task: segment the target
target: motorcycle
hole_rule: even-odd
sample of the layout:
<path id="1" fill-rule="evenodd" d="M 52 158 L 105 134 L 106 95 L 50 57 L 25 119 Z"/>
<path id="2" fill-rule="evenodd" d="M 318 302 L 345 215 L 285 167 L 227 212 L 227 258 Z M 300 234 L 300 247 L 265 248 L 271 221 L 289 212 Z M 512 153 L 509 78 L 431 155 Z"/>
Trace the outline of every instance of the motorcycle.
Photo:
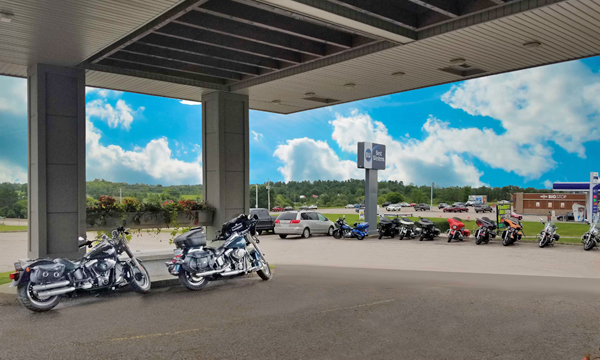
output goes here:
<path id="1" fill-rule="evenodd" d="M 548 245 L 553 245 L 554 241 L 559 241 L 560 235 L 556 233 L 557 228 L 558 229 L 554 223 L 550 221 L 544 223 L 543 219 L 540 219 L 540 222 L 545 225 L 544 229 L 538 234 L 537 238 L 539 242 L 539 247 L 542 248 Z"/>
<path id="2" fill-rule="evenodd" d="M 487 244 L 490 240 L 495 238 L 497 234 L 496 233 L 497 226 L 495 222 L 490 219 L 486 217 L 482 217 L 481 219 L 477 218 L 476 222 L 479 227 L 475 232 L 474 236 L 476 240 L 476 244 L 479 245 L 484 242 Z"/>
<path id="3" fill-rule="evenodd" d="M 336 228 L 333 233 L 333 237 L 337 239 L 346 238 L 356 238 L 359 240 L 363 240 L 368 234 L 368 230 L 369 224 L 365 222 L 366 223 L 354 223 L 354 228 L 350 227 L 346 222 L 345 217 L 337 219 L 335 223 Z"/>
<path id="4" fill-rule="evenodd" d="M 523 233 L 523 227 L 519 220 L 515 218 L 512 217 L 508 218 L 504 218 L 503 223 L 506 228 L 502 233 L 503 245 L 506 246 L 513 244 L 517 241 L 522 239 Z"/>
<path id="5" fill-rule="evenodd" d="M 414 222 L 408 218 L 406 217 L 400 220 L 401 227 L 399 233 L 399 240 L 403 240 L 403 238 L 408 237 L 412 239 L 414 239 L 417 235 L 416 231 L 414 227 Z"/>
<path id="6" fill-rule="evenodd" d="M 66 259 L 39 259 L 23 263 L 19 262 L 15 263 L 15 272 L 9 275 L 12 280 L 11 287 L 17 287 L 18 300 L 26 308 L 35 312 L 42 312 L 51 310 L 58 304 L 63 295 L 73 295 L 80 291 L 91 292 L 103 289 L 113 290 L 129 285 L 134 291 L 144 294 L 150 291 L 151 283 L 150 276 L 140 260 L 135 257 L 128 246 L 126 236 L 130 233 L 122 227 L 112 231 L 112 239 L 103 234 L 95 246 L 93 241 L 86 241 L 78 247 L 88 246 L 92 249 L 80 259 L 74 262 Z M 128 259 L 123 260 L 118 257 L 124 252 L 128 255 Z M 86 240 L 80 236 L 79 241 Z"/>
<path id="7" fill-rule="evenodd" d="M 398 218 L 390 219 L 381 215 L 380 217 L 378 229 L 379 237 L 380 240 L 383 236 L 387 236 L 393 239 L 399 232 L 400 221 Z"/>
<path id="8" fill-rule="evenodd" d="M 271 271 L 264 255 L 258 245 L 260 241 L 256 234 L 257 216 L 252 217 L 243 214 L 223 224 L 221 229 L 217 234 L 217 240 L 224 240 L 223 245 L 217 248 L 208 247 L 205 233 L 202 227 L 193 228 L 189 231 L 176 237 L 174 241 L 176 248 L 174 252 L 175 257 L 166 265 L 170 274 L 178 277 L 183 286 L 194 291 L 203 289 L 209 282 L 241 276 L 251 273 L 256 272 L 262 280 L 269 280 L 271 276 Z M 249 245 L 253 245 L 251 249 L 247 249 Z"/>
<path id="9" fill-rule="evenodd" d="M 447 219 L 449 223 L 450 228 L 448 231 L 448 242 L 450 242 L 454 239 L 462 242 L 464 238 L 470 236 L 470 231 L 467 229 L 465 229 L 465 226 L 461 219 L 456 217 L 454 218 L 449 218 Z"/>
<path id="10" fill-rule="evenodd" d="M 418 222 L 419 226 L 416 230 L 420 237 L 420 241 L 423 241 L 424 238 L 428 238 L 432 240 L 440 234 L 440 230 L 434 226 L 434 224 L 430 219 L 424 218 L 420 218 L 420 221 Z"/>
<path id="11" fill-rule="evenodd" d="M 599 232 L 600 230 L 598 220 L 595 220 L 590 226 L 590 230 L 581 237 L 581 241 L 584 245 L 584 250 L 588 251 L 592 249 L 593 247 L 597 247 L 600 242 Z"/>

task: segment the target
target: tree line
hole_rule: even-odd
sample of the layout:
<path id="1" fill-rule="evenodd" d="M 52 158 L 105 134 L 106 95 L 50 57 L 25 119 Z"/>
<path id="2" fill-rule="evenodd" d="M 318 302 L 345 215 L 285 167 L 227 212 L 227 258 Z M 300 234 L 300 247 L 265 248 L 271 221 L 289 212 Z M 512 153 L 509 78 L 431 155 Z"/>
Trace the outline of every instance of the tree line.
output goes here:
<path id="1" fill-rule="evenodd" d="M 271 206 L 295 206 L 305 204 L 332 207 L 342 207 L 348 204 L 355 204 L 364 202 L 364 180 L 353 179 L 344 181 L 331 180 L 325 181 L 304 181 L 276 182 L 270 183 L 270 194 Z M 137 183 L 133 184 L 112 182 L 100 179 L 86 182 L 86 190 L 89 204 L 93 204 L 102 195 L 107 195 L 118 199 L 120 194 L 124 197 L 134 198 L 140 202 L 163 202 L 169 200 L 177 201 L 191 198 L 195 200 L 202 200 L 202 185 L 175 185 L 171 186 L 153 185 Z M 546 189 L 538 189 L 531 187 L 523 188 L 516 186 L 492 187 L 478 187 L 462 186 L 446 187 L 434 186 L 433 191 L 433 203 L 443 202 L 450 203 L 467 200 L 469 195 L 486 195 L 489 202 L 511 199 L 513 193 L 552 192 Z M 378 185 L 378 204 L 386 202 L 395 203 L 405 202 L 429 203 L 431 190 L 430 185 L 405 184 L 401 181 L 380 181 Z M 18 217 L 23 218 L 27 217 L 27 184 L 0 183 L 0 217 Z M 250 207 L 256 206 L 256 186 L 258 186 L 258 207 L 266 208 L 268 204 L 267 183 L 250 186 Z"/>

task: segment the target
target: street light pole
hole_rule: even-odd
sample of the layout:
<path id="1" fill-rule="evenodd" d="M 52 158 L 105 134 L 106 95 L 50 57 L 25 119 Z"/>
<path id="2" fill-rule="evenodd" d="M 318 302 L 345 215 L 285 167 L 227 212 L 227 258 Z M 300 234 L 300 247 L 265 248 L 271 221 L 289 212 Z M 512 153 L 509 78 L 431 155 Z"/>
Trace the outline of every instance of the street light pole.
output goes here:
<path id="1" fill-rule="evenodd" d="M 434 184 L 432 181 L 431 190 L 430 206 L 432 209 L 433 205 L 433 190 Z"/>
<path id="2" fill-rule="evenodd" d="M 270 204 L 270 183 L 269 178 L 267 183 L 268 197 L 268 206 L 267 210 L 270 211 L 271 207 Z"/>
<path id="3" fill-rule="evenodd" d="M 255 204 L 255 208 L 258 208 L 258 182 L 255 186 L 256 193 L 255 200 L 256 200 Z"/>

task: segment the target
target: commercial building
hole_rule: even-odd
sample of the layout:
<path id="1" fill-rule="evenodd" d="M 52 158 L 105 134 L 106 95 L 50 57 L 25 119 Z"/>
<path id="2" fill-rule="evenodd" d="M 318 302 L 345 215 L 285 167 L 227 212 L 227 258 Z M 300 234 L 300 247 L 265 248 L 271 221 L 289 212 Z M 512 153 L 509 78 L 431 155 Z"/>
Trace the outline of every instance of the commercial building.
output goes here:
<path id="1" fill-rule="evenodd" d="M 554 211 L 555 216 L 562 215 L 573 211 L 573 205 L 577 204 L 585 207 L 587 203 L 586 197 L 587 198 L 586 194 L 568 194 L 546 193 L 515 193 L 513 196 L 513 203 L 514 211 L 519 214 L 530 215 L 547 215 L 549 211 Z"/>

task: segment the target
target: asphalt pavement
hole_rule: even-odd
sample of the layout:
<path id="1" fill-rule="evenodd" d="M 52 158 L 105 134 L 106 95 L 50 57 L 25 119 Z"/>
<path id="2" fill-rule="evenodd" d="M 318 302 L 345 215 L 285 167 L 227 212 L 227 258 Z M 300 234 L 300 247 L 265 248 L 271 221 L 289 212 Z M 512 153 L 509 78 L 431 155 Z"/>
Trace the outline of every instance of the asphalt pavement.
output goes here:
<path id="1" fill-rule="evenodd" d="M 144 297 L 135 293 L 122 293 L 64 301 L 52 312 L 40 314 L 31 313 L 10 299 L 0 299 L 0 358 L 9 359 L 31 357 L 53 359 L 99 358 L 104 359 L 459 359 L 580 359 L 587 353 L 597 354 L 600 343 L 600 314 L 597 310 L 600 291 L 600 280 L 550 277 L 494 275 L 282 265 L 275 268 L 273 280 L 267 282 L 251 277 L 210 284 L 202 292 L 190 292 L 179 286 L 155 290 Z"/>

